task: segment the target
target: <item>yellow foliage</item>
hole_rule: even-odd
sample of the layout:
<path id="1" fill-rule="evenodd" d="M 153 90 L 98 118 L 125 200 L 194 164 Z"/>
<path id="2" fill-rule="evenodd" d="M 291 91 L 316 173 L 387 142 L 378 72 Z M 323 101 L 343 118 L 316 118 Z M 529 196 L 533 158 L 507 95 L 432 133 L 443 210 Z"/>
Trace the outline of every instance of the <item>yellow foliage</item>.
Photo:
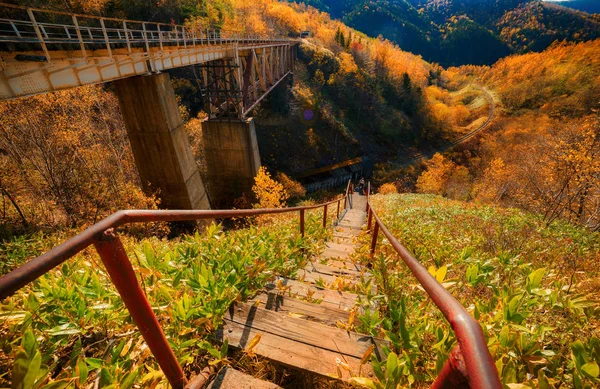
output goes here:
<path id="1" fill-rule="evenodd" d="M 254 206 L 256 208 L 280 208 L 284 207 L 289 196 L 282 184 L 271 178 L 270 174 L 263 165 L 255 178 L 255 184 L 252 189 L 258 201 Z"/>
<path id="2" fill-rule="evenodd" d="M 285 173 L 279 172 L 276 176 L 276 180 L 281 183 L 284 189 L 290 198 L 298 198 L 303 197 L 306 193 L 305 188 L 298 182 L 289 177 Z"/>
<path id="3" fill-rule="evenodd" d="M 379 189 L 379 193 L 382 194 L 393 194 L 398 193 L 396 186 L 392 183 L 385 183 L 387 184 L 383 184 Z"/>
<path id="4" fill-rule="evenodd" d="M 420 175 L 417 181 L 417 190 L 421 193 L 428 193 L 442 195 L 444 194 L 444 187 L 445 183 L 455 166 L 453 162 L 446 160 L 441 154 L 437 153 L 427 163 L 427 170 Z"/>
<path id="5" fill-rule="evenodd" d="M 338 57 L 340 62 L 340 73 L 355 73 L 358 71 L 358 67 L 352 55 L 348 53 L 344 52 L 340 53 Z"/>

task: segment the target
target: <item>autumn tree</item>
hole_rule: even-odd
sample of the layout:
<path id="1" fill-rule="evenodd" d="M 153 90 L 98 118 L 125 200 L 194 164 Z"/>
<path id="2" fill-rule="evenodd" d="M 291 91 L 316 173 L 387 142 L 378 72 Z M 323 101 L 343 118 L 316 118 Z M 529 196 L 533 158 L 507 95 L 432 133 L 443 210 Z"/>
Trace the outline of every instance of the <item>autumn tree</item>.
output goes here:
<path id="1" fill-rule="evenodd" d="M 254 206 L 256 208 L 280 208 L 284 207 L 289 196 L 284 187 L 281 183 L 273 179 L 270 174 L 264 166 L 261 166 L 258 173 L 255 178 L 255 183 L 252 189 L 258 201 Z"/>

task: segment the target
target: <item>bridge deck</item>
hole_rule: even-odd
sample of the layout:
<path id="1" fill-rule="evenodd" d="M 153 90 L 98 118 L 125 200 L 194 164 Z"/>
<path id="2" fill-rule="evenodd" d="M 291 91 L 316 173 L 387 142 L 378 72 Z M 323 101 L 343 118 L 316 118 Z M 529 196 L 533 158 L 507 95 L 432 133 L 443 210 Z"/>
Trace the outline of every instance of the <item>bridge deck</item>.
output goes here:
<path id="1" fill-rule="evenodd" d="M 294 57 L 291 48 L 299 41 L 286 38 L 245 35 L 235 32 L 210 29 L 204 30 L 172 24 L 105 18 L 23 7 L 0 3 L 0 101 L 86 85 L 108 82 L 123 78 L 216 61 L 227 61 L 233 70 L 231 79 L 222 79 L 217 89 L 226 89 L 243 95 L 237 103 L 243 106 L 235 111 L 237 116 L 242 117 L 275 85 L 291 71 Z M 206 72 L 202 72 L 206 88 L 210 87 Z M 222 87 L 228 83 L 233 86 L 229 88 Z M 223 102 L 215 102 L 217 108 Z"/>

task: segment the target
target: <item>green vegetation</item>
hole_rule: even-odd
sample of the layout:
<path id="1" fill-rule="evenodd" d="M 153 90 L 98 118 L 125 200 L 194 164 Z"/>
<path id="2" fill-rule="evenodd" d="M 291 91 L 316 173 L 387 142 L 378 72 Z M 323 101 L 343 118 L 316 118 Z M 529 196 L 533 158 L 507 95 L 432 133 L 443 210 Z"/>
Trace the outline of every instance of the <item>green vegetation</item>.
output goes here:
<path id="1" fill-rule="evenodd" d="M 600 317 L 599 284 L 600 235 L 557 221 L 546 228 L 540 218 L 514 209 L 504 209 L 449 200 L 430 195 L 374 195 L 372 202 L 379 215 L 392 232 L 473 315 L 482 325 L 490 349 L 503 382 L 512 388 L 595 387 L 599 384 L 600 343 L 599 322 Z M 361 330 L 388 338 L 393 344 L 385 372 L 377 374 L 381 381 L 409 385 L 417 381 L 432 381 L 439 371 L 456 341 L 448 324 L 385 239 L 379 245 L 372 269 L 381 293 L 380 310 L 375 314 L 361 317 Z M 362 261 L 371 261 L 365 254 Z"/>
<path id="2" fill-rule="evenodd" d="M 0 304 L 0 387 L 26 388 L 92 387 L 96 381 L 99 388 L 129 388 L 136 384 L 145 387 L 165 387 L 163 376 L 107 275 L 95 251 L 91 247 L 34 282 Z M 198 371 L 210 362 L 217 363 L 226 357 L 227 346 L 222 351 L 212 346 L 210 336 L 221 323 L 225 311 L 233 301 L 244 300 L 260 289 L 276 274 L 290 277 L 307 261 L 306 253 L 315 251 L 327 234 L 321 225 L 321 215 L 317 211 L 307 214 L 307 238 L 301 238 L 298 232 L 297 214 L 260 220 L 260 226 L 226 232 L 214 224 L 203 233 L 171 241 L 156 238 L 140 241 L 124 235 L 124 244 L 145 292 L 180 362 L 187 374 Z M 25 258 L 18 252 L 6 250 L 14 265 Z"/>

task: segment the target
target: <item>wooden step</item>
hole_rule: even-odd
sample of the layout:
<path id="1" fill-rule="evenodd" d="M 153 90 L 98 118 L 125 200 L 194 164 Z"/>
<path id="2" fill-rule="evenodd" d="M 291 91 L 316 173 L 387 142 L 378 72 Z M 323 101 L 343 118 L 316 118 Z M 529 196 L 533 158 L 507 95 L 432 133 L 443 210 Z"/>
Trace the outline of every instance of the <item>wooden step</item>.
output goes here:
<path id="1" fill-rule="evenodd" d="M 370 378 L 374 375 L 370 365 L 361 365 L 361 359 L 370 346 L 374 345 L 373 354 L 380 359 L 384 356 L 380 348 L 387 342 L 372 337 L 358 334 L 270 311 L 248 304 L 234 303 L 225 315 L 223 328 L 217 332 L 217 339 L 221 341 L 227 338 L 230 346 L 248 351 L 247 348 L 255 337 L 260 334 L 260 340 L 252 350 L 257 354 L 291 367 L 325 376 L 344 379 L 361 374 Z M 340 365 L 344 361 L 350 368 L 350 373 Z"/>
<path id="2" fill-rule="evenodd" d="M 347 269 L 360 271 L 364 268 L 362 265 L 349 261 L 344 261 L 333 259 L 322 259 L 318 262 L 320 263 L 329 266 L 341 269 Z"/>
<path id="3" fill-rule="evenodd" d="M 298 280 L 326 287 L 332 287 L 332 285 L 337 285 L 340 283 L 345 286 L 352 287 L 360 282 L 360 276 L 344 274 L 334 275 L 324 274 L 308 268 L 306 268 L 298 271 Z"/>
<path id="4" fill-rule="evenodd" d="M 345 310 L 351 310 L 356 304 L 358 296 L 357 294 L 322 288 L 317 286 L 289 279 L 277 277 L 276 281 L 272 284 L 267 284 L 267 289 L 270 291 L 274 289 L 276 290 L 279 283 L 285 289 L 285 293 L 279 293 L 286 296 L 306 298 L 312 300 L 321 300 L 320 304 L 324 306 L 339 308 Z"/>
<path id="5" fill-rule="evenodd" d="M 319 256 L 321 258 L 339 258 L 346 259 L 350 258 L 350 253 L 346 251 L 342 251 L 330 248 L 326 248 Z"/>
<path id="6" fill-rule="evenodd" d="M 226 367 L 220 371 L 216 378 L 207 386 L 207 389 L 277 389 L 281 389 L 281 387 L 273 383 L 257 379 L 247 374 L 243 373 L 231 368 Z"/>
<path id="7" fill-rule="evenodd" d="M 338 322 L 344 323 L 348 323 L 350 315 L 349 311 L 337 308 L 325 306 L 320 304 L 309 303 L 298 299 L 283 296 L 276 292 L 261 292 L 249 301 L 249 303 L 256 304 L 261 308 L 290 315 L 303 317 L 309 320 L 319 322 L 326 325 L 332 326 L 336 326 Z M 355 316 L 353 320 L 354 324 L 358 324 L 358 318 Z"/>
<path id="8" fill-rule="evenodd" d="M 348 253 L 353 253 L 354 251 L 354 244 L 347 244 L 341 243 L 327 242 L 326 244 L 326 248 L 332 249 L 340 251 L 344 251 Z"/>
<path id="9" fill-rule="evenodd" d="M 311 270 L 322 274 L 336 276 L 350 276 L 357 277 L 364 276 L 368 277 L 371 276 L 369 273 L 363 272 L 355 267 L 349 268 L 343 268 L 332 266 L 328 264 L 323 264 L 316 262 L 312 262 L 307 265 L 307 269 L 311 269 Z M 352 264 L 351 262 L 348 263 Z"/>

